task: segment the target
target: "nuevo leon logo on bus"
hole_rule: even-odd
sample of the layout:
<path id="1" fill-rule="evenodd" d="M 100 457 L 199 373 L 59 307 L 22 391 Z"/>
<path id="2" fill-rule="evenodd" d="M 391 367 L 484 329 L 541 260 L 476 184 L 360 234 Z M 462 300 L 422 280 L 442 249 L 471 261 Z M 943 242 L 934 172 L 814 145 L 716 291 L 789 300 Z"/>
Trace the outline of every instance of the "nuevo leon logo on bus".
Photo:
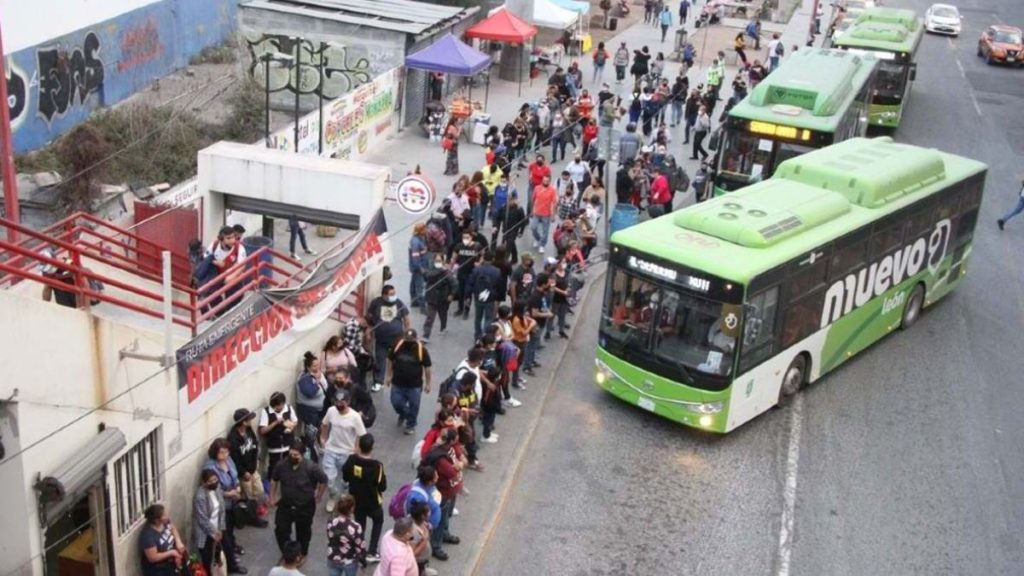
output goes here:
<path id="1" fill-rule="evenodd" d="M 926 264 L 930 273 L 935 274 L 946 254 L 951 230 L 950 219 L 944 219 L 936 223 L 930 235 L 923 237 L 884 257 L 832 284 L 827 291 L 821 318 L 822 329 L 871 300 L 881 295 L 907 278 L 914 277 Z"/>

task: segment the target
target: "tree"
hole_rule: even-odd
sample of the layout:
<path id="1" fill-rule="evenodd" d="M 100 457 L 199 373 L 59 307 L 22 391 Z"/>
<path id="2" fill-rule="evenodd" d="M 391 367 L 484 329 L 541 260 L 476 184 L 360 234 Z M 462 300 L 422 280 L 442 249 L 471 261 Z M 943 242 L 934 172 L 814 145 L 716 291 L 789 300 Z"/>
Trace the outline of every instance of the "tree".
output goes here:
<path id="1" fill-rule="evenodd" d="M 110 147 L 102 132 L 89 122 L 78 125 L 62 138 L 57 151 L 61 161 L 71 172 L 60 186 L 61 190 L 61 202 L 68 213 L 83 210 L 89 210 L 95 192 L 94 185 L 103 175 L 106 169 L 104 162 L 110 152 Z"/>

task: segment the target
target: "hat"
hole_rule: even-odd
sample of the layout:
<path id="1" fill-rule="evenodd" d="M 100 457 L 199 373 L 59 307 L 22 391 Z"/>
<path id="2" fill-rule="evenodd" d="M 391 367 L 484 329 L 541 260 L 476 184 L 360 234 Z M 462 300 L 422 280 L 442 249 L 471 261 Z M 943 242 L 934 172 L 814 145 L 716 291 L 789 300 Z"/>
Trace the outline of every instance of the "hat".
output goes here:
<path id="1" fill-rule="evenodd" d="M 346 389 L 342 388 L 338 388 L 335 392 L 334 397 L 335 404 L 336 403 L 344 401 L 349 401 L 351 396 L 350 392 Z"/>
<path id="2" fill-rule="evenodd" d="M 236 426 L 244 421 L 252 420 L 256 414 L 245 408 L 241 408 L 234 411 L 233 416 L 233 421 Z"/>
<path id="3" fill-rule="evenodd" d="M 415 329 L 409 328 L 411 329 L 406 330 L 404 334 L 404 339 L 409 340 L 416 340 L 418 336 L 418 335 Z"/>
<path id="4" fill-rule="evenodd" d="M 516 198 L 517 200 L 519 196 L 517 191 L 515 190 L 513 190 L 510 195 L 511 198 Z"/>

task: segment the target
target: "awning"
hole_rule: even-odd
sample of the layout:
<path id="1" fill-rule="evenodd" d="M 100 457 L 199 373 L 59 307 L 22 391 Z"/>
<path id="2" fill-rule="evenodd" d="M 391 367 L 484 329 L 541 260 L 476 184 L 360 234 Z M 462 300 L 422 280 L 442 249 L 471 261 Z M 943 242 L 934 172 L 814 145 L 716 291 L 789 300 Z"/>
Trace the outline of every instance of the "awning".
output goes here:
<path id="1" fill-rule="evenodd" d="M 57 518 L 75 503 L 77 499 L 102 478 L 107 463 L 126 447 L 126 440 L 120 429 L 108 427 L 82 444 L 71 448 L 60 466 L 36 482 L 35 487 L 38 493 L 39 502 L 44 506 L 46 519 L 48 522 Z"/>
<path id="2" fill-rule="evenodd" d="M 576 12 L 563 8 L 557 5 L 551 0 L 534 0 L 532 21 L 535 25 L 548 28 L 563 29 L 570 27 L 576 21 L 579 16 Z"/>
<path id="3" fill-rule="evenodd" d="M 591 6 L 590 2 L 573 0 L 551 0 L 556 6 L 581 14 L 587 14 L 591 10 Z"/>
<path id="4" fill-rule="evenodd" d="M 449 33 L 438 40 L 428 47 L 407 57 L 405 65 L 409 68 L 467 76 L 475 75 L 489 66 L 491 60 L 489 56 L 474 49 Z"/>
<path id="5" fill-rule="evenodd" d="M 495 41 L 521 44 L 537 34 L 538 29 L 518 18 L 503 6 L 492 11 L 488 18 L 471 27 L 466 31 L 465 36 L 469 38 L 477 38 Z"/>

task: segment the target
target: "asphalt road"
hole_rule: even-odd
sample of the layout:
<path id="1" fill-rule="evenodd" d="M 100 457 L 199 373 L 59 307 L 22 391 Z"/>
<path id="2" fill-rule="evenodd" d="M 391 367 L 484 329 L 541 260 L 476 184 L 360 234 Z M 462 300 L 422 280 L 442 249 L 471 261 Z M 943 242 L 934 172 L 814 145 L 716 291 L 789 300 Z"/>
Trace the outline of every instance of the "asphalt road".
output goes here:
<path id="1" fill-rule="evenodd" d="M 842 575 L 887 574 L 1024 574 L 1024 425 L 1020 416 L 1024 401 L 1024 286 L 1024 216 L 1000 232 L 994 221 L 1014 204 L 1024 172 L 1024 70 L 987 67 L 975 54 L 977 36 L 991 22 L 1024 24 L 1024 4 L 1017 0 L 975 0 L 959 3 L 966 25 L 960 40 L 928 35 L 923 42 L 916 85 L 897 140 L 939 148 L 988 162 L 990 169 L 968 280 L 951 296 L 928 311 L 911 331 L 894 335 L 807 390 L 789 409 L 770 411 L 726 437 L 710 436 L 676 426 L 612 398 L 591 384 L 599 294 L 576 317 L 581 323 L 540 422 L 475 573 L 483 575 L 744 574 Z M 928 3 L 890 0 L 887 5 L 926 10 Z"/>

